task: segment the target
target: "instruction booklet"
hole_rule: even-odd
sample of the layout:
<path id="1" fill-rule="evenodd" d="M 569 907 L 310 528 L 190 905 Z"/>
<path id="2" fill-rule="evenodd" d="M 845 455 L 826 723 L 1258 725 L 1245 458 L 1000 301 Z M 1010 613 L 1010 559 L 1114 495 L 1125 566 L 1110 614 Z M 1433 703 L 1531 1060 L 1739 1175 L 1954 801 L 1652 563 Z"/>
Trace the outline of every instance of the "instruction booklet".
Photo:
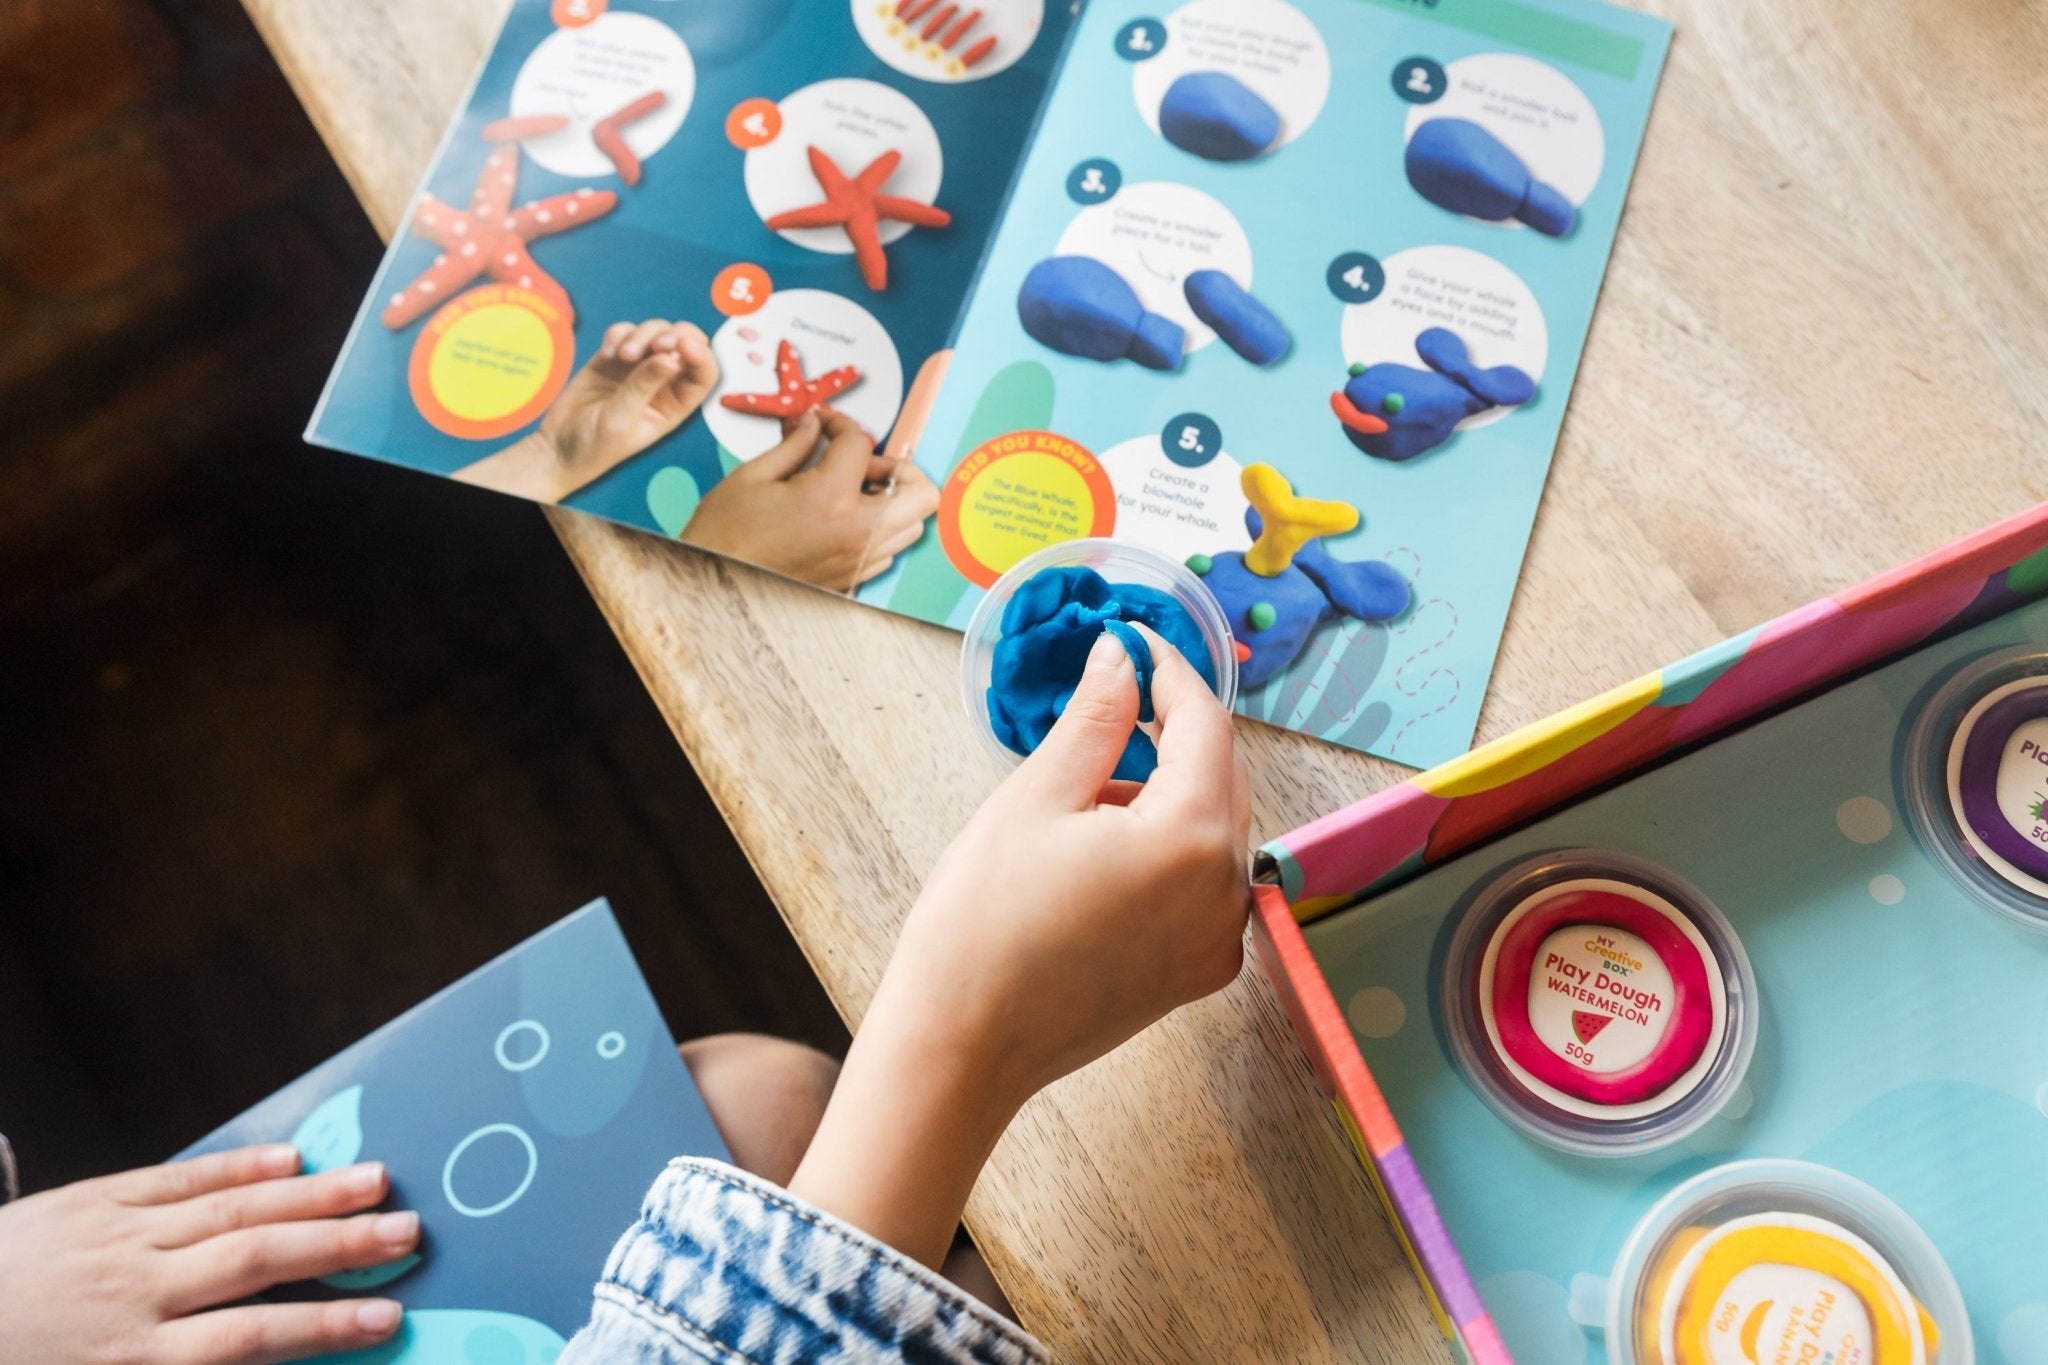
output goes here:
<path id="1" fill-rule="evenodd" d="M 757 563 L 869 604 L 958 629 L 1002 571 L 1048 543 L 1112 535 L 1186 561 L 1211 584 L 1234 628 L 1243 714 L 1420 767 L 1454 756 L 1471 741 L 1671 33 L 1665 21 L 1584 0 L 750 0 L 517 0 L 382 267 L 307 432 L 311 441 L 577 509 Z M 879 460 L 795 428 L 813 410 L 876 440 Z M 1242 562 L 1261 521 L 1301 527 L 1292 553 Z"/>

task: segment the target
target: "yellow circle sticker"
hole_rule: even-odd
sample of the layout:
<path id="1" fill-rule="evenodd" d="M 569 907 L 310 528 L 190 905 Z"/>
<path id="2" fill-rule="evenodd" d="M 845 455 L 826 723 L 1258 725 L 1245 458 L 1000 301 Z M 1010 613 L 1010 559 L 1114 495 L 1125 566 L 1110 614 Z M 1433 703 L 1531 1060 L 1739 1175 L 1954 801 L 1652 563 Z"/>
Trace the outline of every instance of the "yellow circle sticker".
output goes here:
<path id="1" fill-rule="evenodd" d="M 473 290 L 452 301 L 427 322 L 414 346 L 409 371 L 409 385 L 415 404 L 432 426 L 463 439 L 491 439 L 518 429 L 543 413 L 567 381 L 574 347 L 568 321 L 557 306 L 538 295 L 512 286 L 492 285 Z"/>
<path id="2" fill-rule="evenodd" d="M 1109 535 L 1114 528 L 1116 503 L 1107 474 L 1092 453 L 1069 439 L 1048 431 L 1012 432 L 989 441 L 963 459 L 945 483 L 938 517 L 942 546 L 955 568 L 973 583 L 986 588 L 1016 563 L 1049 545 L 1080 538 Z"/>

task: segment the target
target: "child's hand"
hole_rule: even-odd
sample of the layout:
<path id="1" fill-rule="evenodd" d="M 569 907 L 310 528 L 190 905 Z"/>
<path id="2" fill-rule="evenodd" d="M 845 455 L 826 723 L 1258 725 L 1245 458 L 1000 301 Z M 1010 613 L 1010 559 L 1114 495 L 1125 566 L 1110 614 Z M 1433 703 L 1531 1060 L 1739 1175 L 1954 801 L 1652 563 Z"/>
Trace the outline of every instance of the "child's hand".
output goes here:
<path id="1" fill-rule="evenodd" d="M 607 329 L 598 352 L 571 380 L 547 411 L 537 431 L 504 450 L 457 472 L 453 478 L 544 502 L 558 502 L 643 451 L 695 414 L 718 381 L 718 369 L 706 336 L 697 326 L 656 319 L 640 323 L 620 322 Z"/>
<path id="2" fill-rule="evenodd" d="M 782 443 L 732 472 L 708 492 L 680 536 L 686 542 L 835 591 L 847 592 L 888 570 L 895 556 L 917 541 L 938 504 L 938 491 L 914 462 L 897 463 L 875 455 L 872 439 L 844 413 L 810 413 L 791 424 Z M 863 491 L 893 481 L 893 493 Z M 821 439 L 825 441 L 823 453 L 811 464 Z"/>
<path id="3" fill-rule="evenodd" d="M 389 1185 L 383 1166 L 372 1163 L 312 1176 L 297 1177 L 299 1154 L 289 1146 L 253 1147 L 73 1184 L 0 1207 L 0 1361 L 60 1365 L 70 1362 L 143 1361 L 177 1365 L 257 1365 L 368 1347 L 389 1338 L 400 1322 L 399 1304 L 381 1299 L 223 1307 L 280 1284 L 381 1264 L 413 1251 L 420 1232 L 416 1213 L 358 1214 L 382 1201 Z"/>
<path id="4" fill-rule="evenodd" d="M 937 1265 L 980 1166 L 1017 1108 L 1037 1089 L 1107 1052 L 1174 1008 L 1228 985 L 1241 967 L 1248 894 L 1249 779 L 1226 712 L 1196 672 L 1166 642 L 1147 632 L 1156 664 L 1152 695 L 1160 724 L 1158 770 L 1140 790 L 1109 781 L 1139 712 L 1134 667 L 1112 635 L 1098 641 L 1082 681 L 1048 739 L 989 799 L 942 858 L 907 920 L 895 956 L 856 1039 L 823 1125 L 790 1189 L 928 1264 Z"/>

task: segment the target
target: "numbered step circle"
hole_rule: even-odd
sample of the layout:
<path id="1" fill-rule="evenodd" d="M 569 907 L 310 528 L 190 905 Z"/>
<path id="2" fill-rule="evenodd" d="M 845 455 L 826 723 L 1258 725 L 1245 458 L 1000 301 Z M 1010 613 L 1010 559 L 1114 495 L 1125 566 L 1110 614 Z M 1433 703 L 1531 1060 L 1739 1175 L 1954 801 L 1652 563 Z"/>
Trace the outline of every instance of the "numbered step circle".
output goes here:
<path id="1" fill-rule="evenodd" d="M 1162 430 L 1160 440 L 1162 451 L 1176 465 L 1187 468 L 1199 468 L 1211 462 L 1223 449 L 1222 435 L 1217 424 L 1206 415 L 1198 412 L 1188 412 L 1172 418 Z"/>
<path id="2" fill-rule="evenodd" d="M 1070 174 L 1066 186 L 1069 197 L 1078 204 L 1089 205 L 1100 203 L 1114 196 L 1121 187 L 1122 175 L 1116 163 L 1104 158 L 1091 158 L 1078 164 Z"/>
<path id="3" fill-rule="evenodd" d="M 1371 302 L 1383 291 L 1386 281 L 1385 270 L 1376 258 L 1363 252 L 1348 252 L 1332 260 L 1326 276 L 1329 289 L 1339 300 L 1347 304 L 1362 304 Z"/>
<path id="4" fill-rule="evenodd" d="M 1163 23 L 1154 18 L 1142 18 L 1128 22 L 1117 34 L 1115 44 L 1117 54 L 1129 61 L 1144 61 L 1156 56 L 1166 47 L 1167 31 Z"/>
<path id="5" fill-rule="evenodd" d="M 1392 72 L 1391 83 L 1395 94 L 1407 103 L 1419 105 L 1432 103 L 1442 98 L 1448 89 L 1448 77 L 1442 65 L 1427 56 L 1412 56 L 1398 63 Z"/>

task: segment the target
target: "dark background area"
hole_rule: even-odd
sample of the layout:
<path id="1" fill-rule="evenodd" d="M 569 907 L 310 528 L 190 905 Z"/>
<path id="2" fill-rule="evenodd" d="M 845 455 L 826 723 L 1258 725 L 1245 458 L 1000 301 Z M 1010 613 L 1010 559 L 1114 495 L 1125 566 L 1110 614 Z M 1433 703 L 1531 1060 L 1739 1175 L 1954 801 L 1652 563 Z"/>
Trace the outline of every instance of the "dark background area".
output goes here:
<path id="1" fill-rule="evenodd" d="M 0 4 L 0 1129 L 15 1141 L 30 1188 L 160 1159 L 481 962 L 597 895 L 610 895 L 678 1037 L 747 1027 L 839 1049 L 845 1035 L 823 992 L 535 508 L 305 446 L 299 437 L 381 247 L 235 0 L 7 0 Z"/>

